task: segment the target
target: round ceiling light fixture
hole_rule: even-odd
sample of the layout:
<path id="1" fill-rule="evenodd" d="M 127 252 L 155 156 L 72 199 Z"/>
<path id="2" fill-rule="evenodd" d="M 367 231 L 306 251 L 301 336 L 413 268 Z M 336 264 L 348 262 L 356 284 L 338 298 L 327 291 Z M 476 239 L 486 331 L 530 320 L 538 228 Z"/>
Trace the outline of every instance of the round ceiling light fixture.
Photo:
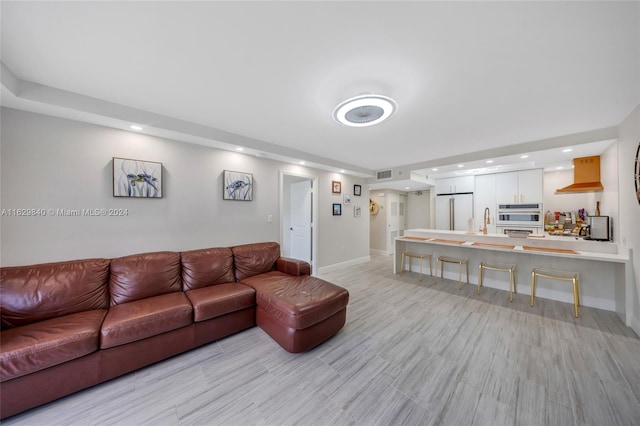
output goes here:
<path id="1" fill-rule="evenodd" d="M 334 110 L 333 115 L 335 120 L 341 124 L 352 127 L 364 127 L 377 124 L 389 118 L 397 109 L 397 103 L 392 99 L 386 96 L 371 94 L 362 94 L 341 102 Z"/>

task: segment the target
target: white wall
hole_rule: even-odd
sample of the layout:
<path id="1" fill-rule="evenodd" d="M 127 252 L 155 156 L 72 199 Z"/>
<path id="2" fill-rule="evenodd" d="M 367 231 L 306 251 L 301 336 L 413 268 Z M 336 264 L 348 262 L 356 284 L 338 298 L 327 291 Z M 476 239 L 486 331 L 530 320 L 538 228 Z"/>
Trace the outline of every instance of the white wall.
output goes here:
<path id="1" fill-rule="evenodd" d="M 0 219 L 0 264 L 6 266 L 94 257 L 113 257 L 148 251 L 193 249 L 265 241 L 279 241 L 280 221 L 278 184 L 280 171 L 318 177 L 319 236 L 318 241 L 318 267 L 368 258 L 369 251 L 369 222 L 366 213 L 358 221 L 349 213 L 337 218 L 331 216 L 331 203 L 337 200 L 331 194 L 331 180 L 342 180 L 344 189 L 355 183 L 363 185 L 364 180 L 237 153 L 27 112 L 4 108 L 0 110 L 2 122 L 0 154 L 0 208 L 6 212 Z M 112 197 L 112 161 L 113 156 L 163 162 L 164 199 L 133 199 Z M 224 169 L 254 173 L 254 202 L 222 201 L 222 173 Z M 128 209 L 128 215 L 121 217 L 63 217 L 48 215 L 43 217 L 9 216 L 11 209 L 104 209 Z M 368 203 L 368 194 L 363 187 L 362 204 Z M 267 222 L 267 215 L 273 215 L 272 223 Z"/>
<path id="2" fill-rule="evenodd" d="M 421 191 L 422 195 L 418 195 L 414 192 L 409 192 L 407 200 L 407 229 L 418 229 L 422 228 L 427 229 L 430 227 L 430 218 L 431 214 L 430 201 L 430 191 Z"/>
<path id="3" fill-rule="evenodd" d="M 593 215 L 596 207 L 595 192 L 577 193 L 555 193 L 557 189 L 565 187 L 574 183 L 574 179 L 573 170 L 557 170 L 543 173 L 544 185 L 543 201 L 545 212 L 549 211 L 552 213 L 556 211 L 577 211 L 584 207 L 588 215 Z"/>
<path id="4" fill-rule="evenodd" d="M 633 177 L 636 151 L 640 142 L 640 105 L 638 105 L 632 113 L 619 125 L 618 154 L 619 198 L 619 207 L 620 211 L 619 226 L 621 234 L 618 242 L 624 246 L 632 249 L 634 277 L 630 280 L 634 285 L 631 292 L 632 327 L 640 335 L 640 209 L 640 205 L 638 201 Z"/>

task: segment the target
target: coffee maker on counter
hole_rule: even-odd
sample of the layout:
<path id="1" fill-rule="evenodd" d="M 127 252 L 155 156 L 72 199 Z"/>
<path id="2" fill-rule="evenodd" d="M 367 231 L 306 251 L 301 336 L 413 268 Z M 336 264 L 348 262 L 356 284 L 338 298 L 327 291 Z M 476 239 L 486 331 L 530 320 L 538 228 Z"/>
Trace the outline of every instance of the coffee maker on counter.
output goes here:
<path id="1" fill-rule="evenodd" d="M 587 224 L 580 227 L 579 235 L 585 237 L 584 240 L 607 241 L 611 241 L 611 233 L 610 220 L 609 216 L 587 216 Z"/>

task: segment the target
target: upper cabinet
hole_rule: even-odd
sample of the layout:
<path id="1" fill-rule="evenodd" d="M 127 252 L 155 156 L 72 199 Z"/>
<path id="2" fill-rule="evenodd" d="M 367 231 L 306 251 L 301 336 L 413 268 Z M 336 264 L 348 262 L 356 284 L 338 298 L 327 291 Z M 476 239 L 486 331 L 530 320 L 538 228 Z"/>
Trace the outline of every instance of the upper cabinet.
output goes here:
<path id="1" fill-rule="evenodd" d="M 474 176 L 463 176 L 461 177 L 456 177 L 440 179 L 437 180 L 435 186 L 436 194 L 448 194 L 459 193 L 474 192 Z"/>
<path id="2" fill-rule="evenodd" d="M 534 169 L 515 172 L 502 173 L 496 174 L 496 200 L 498 204 L 517 203 L 542 203 L 543 199 L 543 169 Z"/>

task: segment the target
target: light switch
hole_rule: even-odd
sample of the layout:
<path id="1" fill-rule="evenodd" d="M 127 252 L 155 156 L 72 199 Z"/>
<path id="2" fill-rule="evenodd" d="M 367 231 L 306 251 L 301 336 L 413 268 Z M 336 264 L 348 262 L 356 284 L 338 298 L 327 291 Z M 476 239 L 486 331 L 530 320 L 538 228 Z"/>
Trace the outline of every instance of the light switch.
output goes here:
<path id="1" fill-rule="evenodd" d="M 268 215 L 267 216 L 267 221 L 268 223 L 272 223 L 273 219 L 272 215 L 270 214 Z"/>

